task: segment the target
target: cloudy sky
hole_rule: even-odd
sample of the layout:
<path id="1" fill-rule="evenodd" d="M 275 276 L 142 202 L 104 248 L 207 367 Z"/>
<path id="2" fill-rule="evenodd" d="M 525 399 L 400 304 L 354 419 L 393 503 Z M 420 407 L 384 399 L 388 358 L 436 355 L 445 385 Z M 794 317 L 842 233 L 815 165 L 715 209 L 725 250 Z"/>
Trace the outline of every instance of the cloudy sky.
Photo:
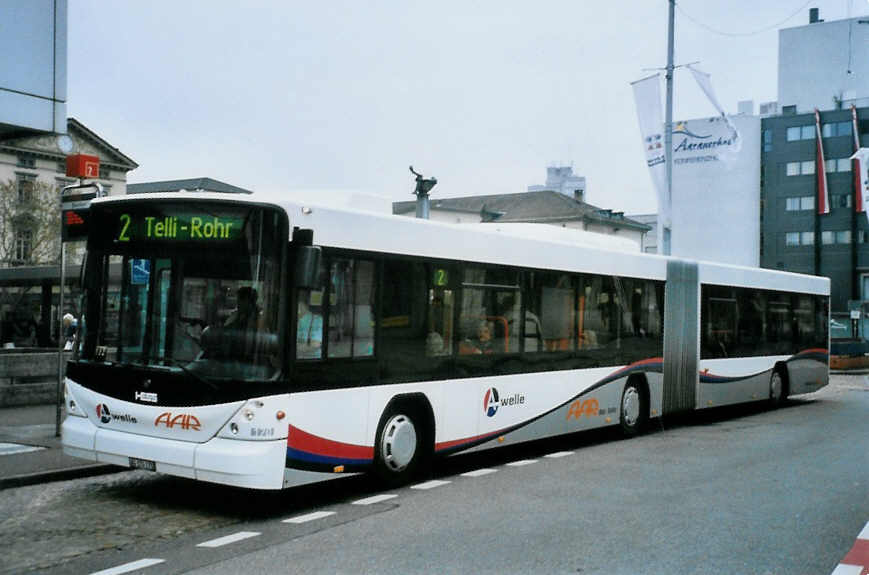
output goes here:
<path id="1" fill-rule="evenodd" d="M 206 176 L 251 189 L 359 189 L 395 200 L 412 200 L 413 181 L 407 165 L 439 179 L 432 197 L 520 192 L 545 180 L 545 166 L 564 163 L 587 178 L 590 201 L 600 206 L 634 213 L 655 211 L 655 200 L 642 152 L 630 83 L 666 64 L 667 0 L 659 0 L 346 1 L 176 0 L 69 0 L 68 112 L 140 164 L 129 176 L 130 183 Z M 869 14 L 867 0 L 681 0 L 676 11 L 676 64 L 700 61 L 699 67 L 710 74 L 723 107 L 734 113 L 739 100 L 776 100 L 778 29 L 806 25 L 810 7 L 818 7 L 826 21 Z M 676 71 L 675 119 L 715 115 L 687 71 Z"/>

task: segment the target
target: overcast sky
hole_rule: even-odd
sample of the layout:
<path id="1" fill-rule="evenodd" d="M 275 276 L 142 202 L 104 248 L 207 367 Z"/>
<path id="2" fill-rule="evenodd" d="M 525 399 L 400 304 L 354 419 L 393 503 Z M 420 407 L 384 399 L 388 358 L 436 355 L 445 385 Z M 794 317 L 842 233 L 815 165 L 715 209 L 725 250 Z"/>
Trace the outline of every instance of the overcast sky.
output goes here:
<path id="1" fill-rule="evenodd" d="M 522 192 L 531 184 L 543 184 L 547 165 L 566 164 L 587 178 L 590 201 L 602 207 L 634 213 L 655 211 L 655 198 L 643 156 L 630 83 L 666 64 L 667 0 L 483 1 L 286 1 L 69 0 L 68 112 L 141 165 L 128 175 L 130 183 L 209 176 L 248 189 L 355 188 L 396 200 L 412 200 L 413 180 L 407 165 L 439 180 L 432 197 Z M 700 61 L 699 67 L 710 74 L 722 105 L 735 114 L 738 101 L 752 99 L 756 104 L 776 99 L 778 29 L 806 25 L 810 7 L 818 7 L 826 21 L 869 14 L 867 0 L 681 0 L 676 11 L 676 64 Z M 676 71 L 675 120 L 716 114 L 686 71 Z"/>

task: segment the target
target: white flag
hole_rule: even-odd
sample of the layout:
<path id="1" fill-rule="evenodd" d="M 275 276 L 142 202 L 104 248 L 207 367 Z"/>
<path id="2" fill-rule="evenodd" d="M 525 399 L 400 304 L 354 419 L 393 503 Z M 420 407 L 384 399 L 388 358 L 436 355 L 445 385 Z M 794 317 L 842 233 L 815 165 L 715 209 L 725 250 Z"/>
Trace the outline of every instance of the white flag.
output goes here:
<path id="1" fill-rule="evenodd" d="M 722 108 L 715 95 L 711 82 L 711 76 L 689 64 L 686 66 L 691 72 L 698 85 L 707 97 L 712 105 L 719 113 L 731 131 L 734 142 L 734 146 L 730 151 L 731 154 L 737 154 L 741 149 L 741 139 L 738 131 Z"/>
<path id="2" fill-rule="evenodd" d="M 640 129 L 647 163 L 658 200 L 659 222 L 663 222 L 665 227 L 669 227 L 670 223 L 669 203 L 667 199 L 666 168 L 664 129 L 661 111 L 660 82 L 660 75 L 656 74 L 632 83 Z"/>
<path id="3" fill-rule="evenodd" d="M 863 209 L 867 216 L 867 221 L 869 221 L 869 148 L 861 147 L 849 158 L 853 160 L 857 160 L 859 168 L 858 171 L 862 193 Z"/>

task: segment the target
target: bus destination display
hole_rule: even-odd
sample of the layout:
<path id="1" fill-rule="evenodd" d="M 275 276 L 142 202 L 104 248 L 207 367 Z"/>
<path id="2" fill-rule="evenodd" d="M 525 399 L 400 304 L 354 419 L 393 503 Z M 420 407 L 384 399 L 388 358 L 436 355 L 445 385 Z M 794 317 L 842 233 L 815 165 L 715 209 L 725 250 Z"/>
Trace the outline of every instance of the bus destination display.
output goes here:
<path id="1" fill-rule="evenodd" d="M 119 242 L 144 241 L 186 242 L 190 241 L 203 242 L 218 242 L 231 241 L 241 237 L 244 227 L 244 219 L 235 215 L 231 216 L 209 214 L 205 215 L 190 214 L 164 215 L 157 216 L 132 213 L 122 213 L 117 216 L 115 241 Z"/>

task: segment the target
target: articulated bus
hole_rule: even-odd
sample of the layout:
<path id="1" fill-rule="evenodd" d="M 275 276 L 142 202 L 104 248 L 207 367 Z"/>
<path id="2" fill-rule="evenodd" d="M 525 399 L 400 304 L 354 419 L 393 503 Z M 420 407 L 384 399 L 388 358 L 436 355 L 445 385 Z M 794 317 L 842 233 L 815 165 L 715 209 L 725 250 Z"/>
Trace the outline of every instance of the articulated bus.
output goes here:
<path id="1" fill-rule="evenodd" d="M 636 435 L 653 418 L 755 400 L 777 405 L 789 396 L 813 392 L 828 384 L 829 279 L 620 251 L 555 235 L 545 240 L 546 225 L 533 234 L 518 233 L 507 224 L 456 225 L 311 205 L 274 196 L 183 192 L 94 200 L 83 277 L 83 317 L 65 380 L 64 451 L 73 456 L 199 480 L 260 489 L 276 489 L 369 471 L 394 485 L 408 481 L 439 457 L 608 426 Z"/>

